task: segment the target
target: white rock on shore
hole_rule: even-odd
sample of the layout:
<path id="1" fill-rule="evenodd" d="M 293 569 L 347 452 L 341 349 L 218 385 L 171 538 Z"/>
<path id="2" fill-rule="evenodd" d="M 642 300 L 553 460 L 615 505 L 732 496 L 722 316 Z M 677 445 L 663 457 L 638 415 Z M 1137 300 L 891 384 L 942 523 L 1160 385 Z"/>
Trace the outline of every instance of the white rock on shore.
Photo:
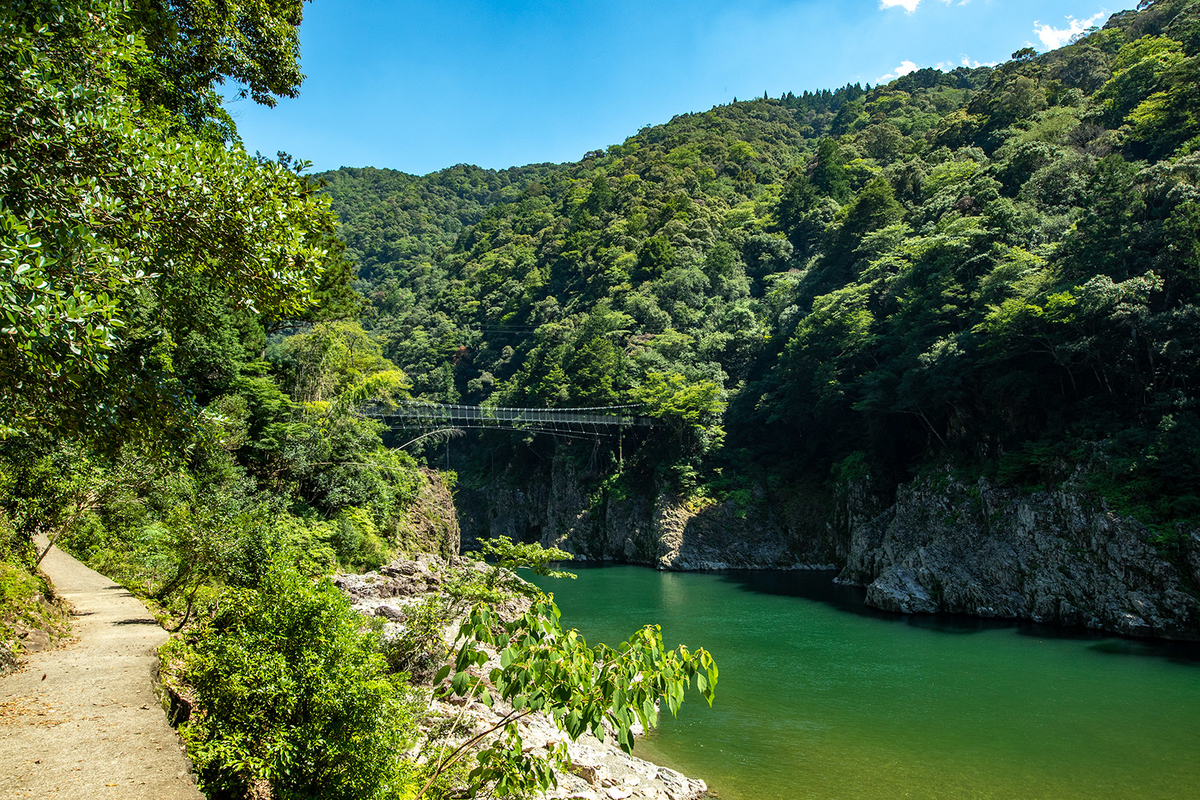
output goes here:
<path id="1" fill-rule="evenodd" d="M 558 786 L 544 796 L 550 800 L 697 800 L 707 795 L 708 789 L 703 781 L 687 777 L 676 771 L 624 753 L 609 732 L 602 743 L 588 733 L 571 743 L 545 714 L 532 714 L 519 720 L 520 733 L 526 749 L 547 750 L 566 740 L 571 764 L 570 772 L 558 774 Z M 392 562 L 376 572 L 338 576 L 335 583 L 351 598 L 354 608 L 364 615 L 385 618 L 385 635 L 394 635 L 402 629 L 405 608 L 441 591 L 448 570 L 478 568 L 467 559 L 447 561 L 435 556 L 423 555 L 414 560 Z M 463 698 L 452 698 L 452 702 L 433 698 L 430 708 L 436 718 L 462 717 L 460 724 L 463 733 L 479 733 L 495 725 L 511 709 L 499 701 L 491 709 L 474 699 L 463 705 Z M 521 613 L 524 604 L 518 600 L 500 612 Z M 451 640 L 455 626 L 451 626 L 446 637 Z M 486 670 L 499 664 L 486 665 Z"/>

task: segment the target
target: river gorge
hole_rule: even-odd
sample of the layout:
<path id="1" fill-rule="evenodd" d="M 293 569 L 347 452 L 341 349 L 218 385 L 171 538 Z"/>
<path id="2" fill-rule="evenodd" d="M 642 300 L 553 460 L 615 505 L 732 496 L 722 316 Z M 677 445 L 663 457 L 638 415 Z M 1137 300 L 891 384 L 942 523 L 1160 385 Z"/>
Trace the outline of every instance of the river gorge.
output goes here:
<path id="1" fill-rule="evenodd" d="M 693 573 L 658 571 L 641 566 L 571 566 L 578 580 L 537 579 L 544 590 L 553 592 L 567 624 L 577 627 L 591 640 L 615 645 L 644 623 L 661 623 L 666 643 L 709 648 L 722 671 L 713 709 L 693 692 L 677 717 L 637 744 L 636 754 L 705 780 L 723 800 L 780 800 L 798 798 L 1175 798 L 1187 796 L 1200 782 L 1200 647 L 1192 643 L 1149 642 L 1033 624 L 998 622 L 958 616 L 890 614 L 863 606 L 864 590 L 834 584 L 834 571 L 736 571 Z"/>

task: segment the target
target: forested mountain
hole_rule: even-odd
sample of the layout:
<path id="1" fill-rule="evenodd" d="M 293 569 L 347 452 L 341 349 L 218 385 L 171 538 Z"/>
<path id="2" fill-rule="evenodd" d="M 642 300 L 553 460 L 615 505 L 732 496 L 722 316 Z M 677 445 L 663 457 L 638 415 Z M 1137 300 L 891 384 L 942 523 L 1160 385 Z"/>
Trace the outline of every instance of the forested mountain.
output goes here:
<path id="1" fill-rule="evenodd" d="M 526 187 L 556 169 L 549 165 L 536 165 L 497 172 L 461 165 L 421 178 L 391 170 L 346 168 L 322 175 L 327 193 L 338 205 L 348 255 L 358 267 L 360 291 L 371 300 L 368 319 L 378 319 L 375 309 L 386 301 L 389 310 L 380 324 L 388 329 L 393 348 L 403 348 L 405 359 L 425 383 L 449 362 L 458 347 L 455 322 L 435 305 L 439 290 L 448 280 L 442 262 L 463 231 L 480 221 L 489 207 L 519 199 Z"/>
<path id="2" fill-rule="evenodd" d="M 556 168 L 552 165 L 534 165 L 496 172 L 466 165 L 459 165 L 422 178 L 387 169 L 363 168 L 345 168 L 323 175 L 326 194 L 337 202 L 349 254 L 359 266 L 360 277 L 370 285 L 379 285 L 391 279 L 416 280 L 407 273 L 393 274 L 399 269 L 441 258 L 440 250 L 452 248 L 462 230 L 479 222 L 487 209 L 496 204 L 517 200 L 528 185 Z"/>
<path id="3" fill-rule="evenodd" d="M 1195 516 L 1200 436 L 1195 412 L 1200 254 L 1200 3 L 1173 0 L 1114 15 L 1104 27 L 1051 54 L 1022 50 L 997 68 L 916 71 L 886 85 L 744 101 L 678 117 L 574 163 L 491 174 L 460 167 L 421 178 L 363 169 L 325 174 L 370 307 L 366 323 L 423 397 L 485 404 L 571 406 L 640 401 L 650 413 L 687 418 L 697 432 L 658 472 L 678 488 L 729 487 L 729 474 L 830 476 L 862 468 L 893 484 L 931 462 L 948 460 L 1017 485 L 1055 481 L 1085 462 L 1108 497 L 1158 523 Z"/>

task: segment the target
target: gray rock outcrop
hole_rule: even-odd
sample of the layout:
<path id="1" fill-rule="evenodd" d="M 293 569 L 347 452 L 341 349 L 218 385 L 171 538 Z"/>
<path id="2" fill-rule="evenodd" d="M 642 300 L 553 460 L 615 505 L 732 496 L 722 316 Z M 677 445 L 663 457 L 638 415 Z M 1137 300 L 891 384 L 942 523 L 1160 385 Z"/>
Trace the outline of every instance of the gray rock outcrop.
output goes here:
<path id="1" fill-rule="evenodd" d="M 447 557 L 457 556 L 461 549 L 459 523 L 452 490 L 440 472 L 427 468 L 421 468 L 419 485 L 414 500 L 389 522 L 389 529 L 385 532 L 400 552 L 411 554 L 434 553 Z"/>
<path id="2" fill-rule="evenodd" d="M 627 497 L 598 491 L 598 478 L 569 457 L 556 455 L 545 473 L 524 476 L 511 471 L 484 488 L 458 492 L 464 541 L 498 535 L 565 549 L 580 559 L 642 564 L 669 570 L 841 568 L 840 582 L 865 586 L 868 605 L 904 613 L 950 612 L 1104 630 L 1131 636 L 1200 639 L 1200 531 L 1179 529 L 1165 537 L 1131 518 L 1117 514 L 1075 480 L 1032 493 L 1003 488 L 987 480 L 967 483 L 944 469 L 900 486 L 892 497 L 874 489 L 865 477 L 835 488 L 794 486 L 767 492 L 762 489 L 723 503 L 689 501 L 656 492 L 653 487 Z"/>
<path id="3" fill-rule="evenodd" d="M 698 800 L 708 794 L 704 782 L 622 752 L 612 731 L 605 729 L 602 741 L 587 734 L 572 742 L 546 714 L 536 713 L 519 720 L 519 730 L 525 748 L 541 752 L 562 744 L 567 747 L 572 769 L 557 776 L 558 786 L 543 796 L 549 800 Z M 446 588 L 471 576 L 471 571 L 486 576 L 491 568 L 471 559 L 423 554 L 413 559 L 398 559 L 370 573 L 337 575 L 335 582 L 360 614 L 383 618 L 385 639 L 402 636 L 411 610 L 434 596 L 446 601 Z M 491 730 L 513 709 L 498 697 L 490 707 L 472 698 L 438 697 L 427 684 L 417 689 L 426 692 L 429 712 L 422 721 L 429 731 L 451 723 L 459 727 L 464 738 Z M 502 619 L 514 619 L 529 608 L 529 598 L 515 596 L 492 606 Z M 452 618 L 442 632 L 447 645 L 452 644 L 462 619 Z M 498 654 L 490 650 L 491 659 L 478 671 L 482 676 L 501 666 Z M 466 609 L 471 603 L 450 604 L 451 616 Z M 505 580 L 521 580 L 509 571 L 501 570 Z"/>
<path id="4" fill-rule="evenodd" d="M 786 499 L 769 498 L 761 490 L 740 502 L 697 502 L 657 492 L 653 487 L 632 496 L 609 495 L 595 488 L 598 478 L 569 456 L 555 455 L 547 474 L 528 476 L 511 469 L 482 489 L 460 488 L 456 497 L 466 550 L 477 539 L 504 535 L 516 541 L 535 541 L 573 553 L 577 559 L 641 564 L 674 570 L 830 568 L 839 559 L 839 544 L 826 498 L 818 492 L 798 490 L 786 493 Z"/>
<path id="5" fill-rule="evenodd" d="M 967 485 L 946 472 L 901 486 L 894 504 L 876 517 L 851 524 L 849 549 L 839 580 L 866 586 L 868 605 L 901 612 L 953 612 L 985 617 L 1022 619 L 1102 630 L 1138 637 L 1200 638 L 1200 602 L 1195 589 L 1200 583 L 1200 534 L 1181 531 L 1175 542 L 1163 542 L 1137 520 L 1117 515 L 1069 481 L 1054 489 L 1030 493 L 1000 488 L 985 479 Z"/>

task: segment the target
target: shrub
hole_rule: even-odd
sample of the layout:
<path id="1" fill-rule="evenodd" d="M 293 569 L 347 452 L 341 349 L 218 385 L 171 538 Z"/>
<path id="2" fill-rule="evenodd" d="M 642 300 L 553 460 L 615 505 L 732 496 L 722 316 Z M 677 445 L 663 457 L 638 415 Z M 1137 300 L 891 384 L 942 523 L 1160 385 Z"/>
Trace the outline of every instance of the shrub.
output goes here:
<path id="1" fill-rule="evenodd" d="M 309 580 L 282 556 L 271 559 L 257 589 L 226 589 L 214 617 L 171 646 L 165 656 L 182 655 L 185 677 L 195 701 L 193 714 L 182 729 L 202 787 L 210 796 L 240 798 L 269 787 L 275 800 L 303 798 L 352 798 L 360 800 L 394 795 L 404 777 L 405 763 L 401 757 L 416 730 L 403 684 L 389 676 L 375 636 L 328 579 Z"/>
<path id="2" fill-rule="evenodd" d="M 407 674 L 412 680 L 422 683 L 430 683 L 439 668 L 444 664 L 449 653 L 449 649 L 444 637 L 446 629 L 452 621 L 448 603 L 444 598 L 434 596 L 407 607 L 404 612 L 403 628 L 396 636 L 383 640 L 382 651 L 392 672 Z"/>

